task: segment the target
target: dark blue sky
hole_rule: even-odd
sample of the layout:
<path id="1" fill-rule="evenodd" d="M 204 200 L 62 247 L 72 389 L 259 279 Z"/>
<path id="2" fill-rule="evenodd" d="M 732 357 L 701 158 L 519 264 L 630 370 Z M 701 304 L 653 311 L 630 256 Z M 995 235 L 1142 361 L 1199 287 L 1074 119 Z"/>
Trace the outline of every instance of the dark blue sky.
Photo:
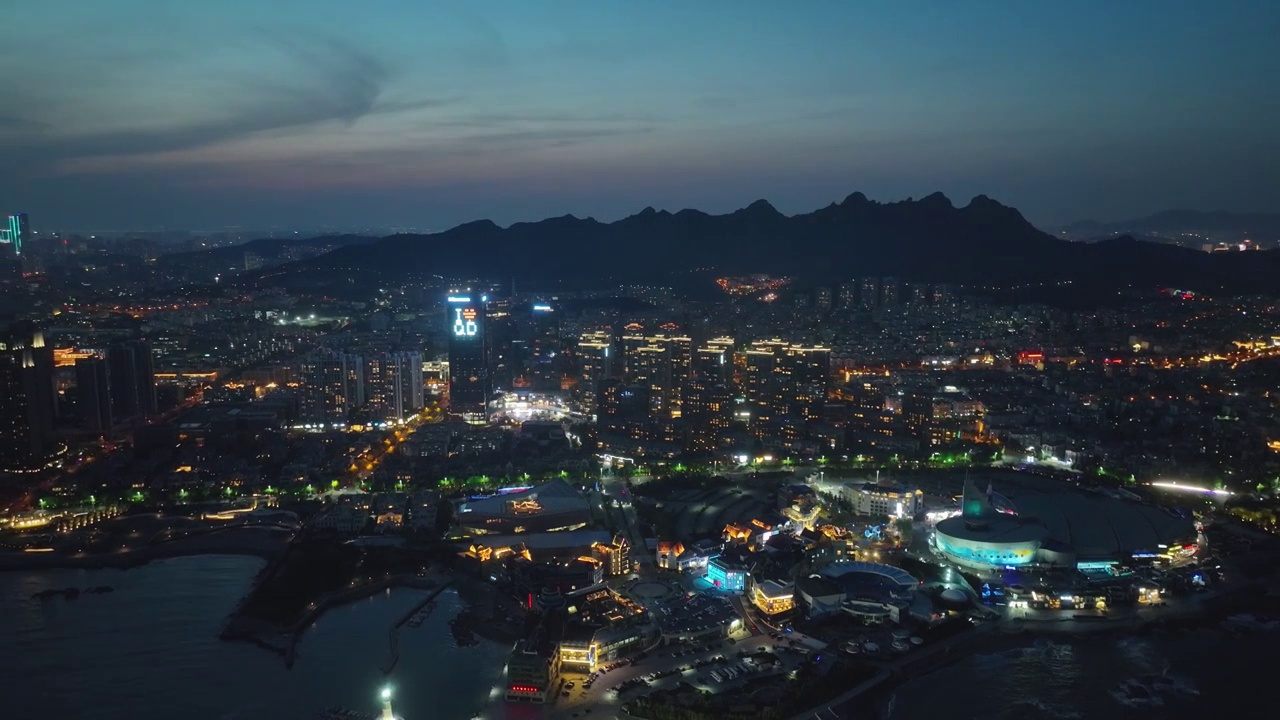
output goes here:
<path id="1" fill-rule="evenodd" d="M 403 225 L 437 229 L 484 216 L 502 223 L 568 213 L 611 220 L 648 206 L 728 211 L 763 196 L 787 213 L 808 211 L 858 190 L 883 201 L 943 191 L 960 203 L 981 192 L 1013 205 L 1042 226 L 1080 218 L 1117 219 L 1172 207 L 1280 212 L 1280 3 L 1269 1 L 1098 0 L 668 1 L 627 2 L 351 0 L 7 0 L 0 43 L 0 210 L 27 210 L 37 228 L 84 229 Z"/>

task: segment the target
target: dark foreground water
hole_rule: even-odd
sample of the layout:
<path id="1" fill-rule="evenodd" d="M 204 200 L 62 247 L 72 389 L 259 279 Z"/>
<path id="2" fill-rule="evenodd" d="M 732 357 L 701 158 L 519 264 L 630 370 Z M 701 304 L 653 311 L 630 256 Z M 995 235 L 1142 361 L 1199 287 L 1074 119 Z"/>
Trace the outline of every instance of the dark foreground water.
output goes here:
<path id="1" fill-rule="evenodd" d="M 216 639 L 228 613 L 247 590 L 261 562 L 251 558 L 208 556 L 169 560 L 130 570 L 76 570 L 0 573 L 0 718 L 7 720 L 67 719 L 190 720 L 313 720 L 323 708 L 339 705 L 373 713 L 388 653 L 387 628 L 424 595 L 420 590 L 396 590 L 329 612 L 310 629 L 300 644 L 299 662 L 289 671 L 278 656 L 249 645 Z M 1152 633 L 1130 637 L 1106 635 L 1048 640 L 1005 639 L 1003 649 L 983 651 L 900 687 L 893 695 L 891 720 L 1033 720 L 1040 718 L 1091 720 L 1276 716 L 1273 699 L 1280 633 L 1258 630 L 1232 632 L 1222 627 Z M 530 720 L 543 711 L 527 706 L 505 706 L 490 693 L 500 677 L 508 649 L 482 641 L 478 646 L 458 648 L 447 626 L 460 607 L 457 596 L 448 591 L 439 597 L 436 612 L 420 627 L 401 630 L 401 659 L 393 676 L 397 713 L 408 720 L 467 720 L 483 709 L 484 717 Z M 30 597 L 44 588 L 115 586 L 115 593 L 41 602 Z M 1164 677 L 1147 699 L 1131 702 L 1120 687 L 1129 679 Z M 869 703 L 859 714 L 870 718 L 883 713 Z"/>
<path id="2" fill-rule="evenodd" d="M 246 591 L 262 562 L 253 558 L 204 556 L 168 560 L 129 570 L 70 570 L 0 573 L 0 719 L 20 720 L 52 718 L 94 720 L 314 719 L 323 708 L 339 705 L 369 712 L 378 711 L 377 693 L 388 654 L 387 629 L 425 594 L 420 590 L 396 590 L 328 612 L 309 630 L 299 645 L 299 661 L 289 671 L 278 656 L 246 644 L 221 642 L 217 636 L 227 616 Z M 470 718 L 489 701 L 490 692 L 501 673 L 508 649 L 483 641 L 478 646 L 458 648 L 447 625 L 460 608 L 457 596 L 448 590 L 439 596 L 436 611 L 420 628 L 402 628 L 400 639 L 401 659 L 390 681 L 396 688 L 396 711 L 408 720 Z M 40 602 L 30 595 L 46 588 L 87 587 L 113 585 L 114 593 Z"/>
<path id="3" fill-rule="evenodd" d="M 945 717 L 949 720 L 1035 720 L 1041 718 L 1093 720 L 1182 718 L 1261 717 L 1274 717 L 1275 666 L 1280 635 L 1274 631 L 1233 632 L 1221 627 L 1153 632 L 1134 636 L 1094 635 L 1070 638 L 1009 641 L 1007 649 L 977 654 L 900 687 L 892 700 L 891 720 L 910 720 Z"/>

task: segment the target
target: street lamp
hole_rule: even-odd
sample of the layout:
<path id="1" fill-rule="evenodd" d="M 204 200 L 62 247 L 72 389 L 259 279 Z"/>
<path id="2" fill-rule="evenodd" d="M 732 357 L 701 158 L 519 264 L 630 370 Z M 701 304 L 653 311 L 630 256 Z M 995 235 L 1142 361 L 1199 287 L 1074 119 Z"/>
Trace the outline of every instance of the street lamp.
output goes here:
<path id="1" fill-rule="evenodd" d="M 392 690 L 390 686 L 384 686 L 380 693 L 382 704 L 382 711 L 381 720 L 395 720 L 391 702 Z"/>

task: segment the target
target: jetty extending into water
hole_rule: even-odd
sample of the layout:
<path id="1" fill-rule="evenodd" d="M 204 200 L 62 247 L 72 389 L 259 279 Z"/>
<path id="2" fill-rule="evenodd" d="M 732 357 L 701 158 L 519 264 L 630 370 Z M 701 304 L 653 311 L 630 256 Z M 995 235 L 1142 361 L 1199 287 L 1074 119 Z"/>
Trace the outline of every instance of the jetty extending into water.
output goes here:
<path id="1" fill-rule="evenodd" d="M 452 580 L 446 580 L 398 619 L 389 629 L 389 661 L 382 669 L 385 674 L 390 674 L 394 669 L 400 657 L 399 646 L 399 632 L 404 625 L 409 624 L 417 617 L 424 617 L 433 611 L 436 598 L 451 585 Z"/>

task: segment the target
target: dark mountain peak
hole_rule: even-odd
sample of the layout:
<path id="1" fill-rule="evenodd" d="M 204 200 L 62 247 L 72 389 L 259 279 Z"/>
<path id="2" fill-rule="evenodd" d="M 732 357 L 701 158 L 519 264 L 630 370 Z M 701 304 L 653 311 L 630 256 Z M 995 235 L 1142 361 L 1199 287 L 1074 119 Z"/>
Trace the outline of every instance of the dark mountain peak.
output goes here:
<path id="1" fill-rule="evenodd" d="M 854 192 L 839 205 L 788 217 L 763 200 L 726 215 L 711 215 L 689 208 L 672 215 L 651 208 L 611 224 L 569 215 L 502 229 L 488 220 L 471 223 L 446 232 L 430 253 L 420 253 L 422 236 L 389 237 L 366 245 L 342 247 L 297 265 L 293 274 L 271 276 L 274 282 L 329 288 L 334 278 L 370 278 L 369 282 L 429 275 L 474 275 L 477 271 L 541 282 L 584 283 L 607 277 L 609 283 L 681 282 L 706 291 L 706 277 L 687 273 L 674 274 L 670 258 L 679 256 L 683 267 L 704 267 L 728 274 L 770 271 L 826 283 L 847 282 L 849 277 L 894 276 L 910 281 L 1006 285 L 1012 277 L 1026 283 L 1074 282 L 1081 288 L 1105 290 L 1128 286 L 1169 286 L 1254 292 L 1280 292 L 1280 252 L 1208 253 L 1116 236 L 1103 243 L 1086 244 L 1059 239 L 1035 229 L 1016 209 L 980 195 L 959 209 L 941 192 L 916 200 L 880 204 Z M 613 252 L 628 251 L 626 262 L 618 263 Z"/>
<path id="2" fill-rule="evenodd" d="M 488 219 L 482 219 L 461 224 L 452 229 L 455 231 L 462 231 L 473 232 L 478 231 L 501 230 L 500 226 Z"/>
<path id="3" fill-rule="evenodd" d="M 775 216 L 782 217 L 782 214 L 770 203 L 766 200 L 762 199 L 758 199 L 746 207 L 731 214 L 734 215 L 745 215 L 755 217 Z"/>
<path id="4" fill-rule="evenodd" d="M 639 212 L 624 219 L 623 222 L 626 222 L 638 220 L 653 219 L 661 217 L 670 217 L 672 214 L 665 210 L 658 210 L 651 206 L 648 206 Z"/>
<path id="5" fill-rule="evenodd" d="M 985 207 L 996 208 L 1004 208 L 1007 207 L 989 197 L 984 194 L 980 194 L 971 199 L 971 200 L 967 207 L 972 208 L 981 208 Z"/>
<path id="6" fill-rule="evenodd" d="M 929 207 L 933 207 L 949 209 L 953 209 L 954 205 L 946 195 L 939 191 L 931 194 L 917 201 L 917 204 Z"/>

